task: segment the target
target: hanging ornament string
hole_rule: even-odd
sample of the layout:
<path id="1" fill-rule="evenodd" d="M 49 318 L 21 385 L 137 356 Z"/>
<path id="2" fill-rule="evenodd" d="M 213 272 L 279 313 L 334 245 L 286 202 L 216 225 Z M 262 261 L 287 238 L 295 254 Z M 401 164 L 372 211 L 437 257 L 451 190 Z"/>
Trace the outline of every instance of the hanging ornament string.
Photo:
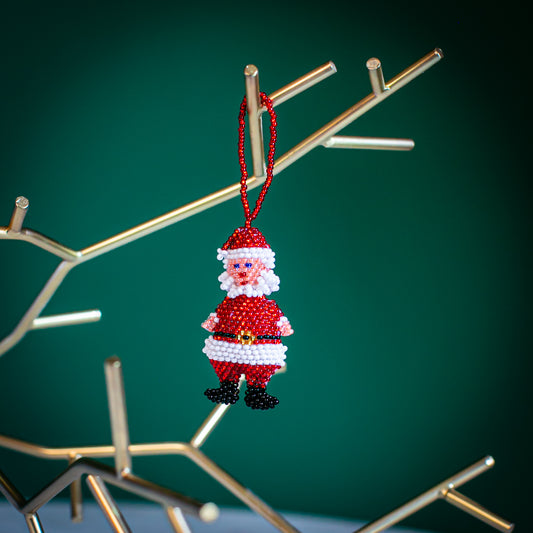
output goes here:
<path id="1" fill-rule="evenodd" d="M 245 219 L 245 227 L 251 227 L 251 223 L 257 216 L 262 206 L 263 201 L 272 181 L 273 175 L 275 147 L 277 136 L 276 128 L 277 124 L 277 117 L 273 107 L 273 102 L 266 94 L 261 92 L 259 96 L 262 105 L 265 106 L 270 116 L 270 136 L 269 149 L 267 158 L 266 175 L 267 176 L 255 205 L 253 212 L 250 212 L 247 193 L 247 185 L 248 171 L 247 173 L 244 151 L 245 129 L 245 117 L 247 109 L 246 95 L 240 105 L 239 120 L 238 151 L 240 169 L 241 167 L 241 198 L 244 209 Z"/>

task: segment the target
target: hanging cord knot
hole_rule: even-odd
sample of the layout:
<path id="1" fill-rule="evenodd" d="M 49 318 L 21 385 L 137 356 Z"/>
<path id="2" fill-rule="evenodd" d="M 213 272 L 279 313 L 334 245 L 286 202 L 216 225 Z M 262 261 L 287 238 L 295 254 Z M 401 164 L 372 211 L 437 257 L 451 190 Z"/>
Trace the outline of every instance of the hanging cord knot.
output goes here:
<path id="1" fill-rule="evenodd" d="M 270 116 L 270 136 L 269 149 L 267 157 L 266 178 L 252 213 L 250 210 L 247 193 L 247 183 L 248 173 L 246 167 L 244 151 L 245 127 L 245 117 L 247 110 L 247 105 L 246 96 L 244 97 L 240 107 L 239 117 L 238 144 L 238 154 L 241 171 L 241 187 L 240 191 L 245 217 L 245 227 L 251 227 L 251 223 L 257 216 L 262 206 L 263 201 L 272 181 L 273 175 L 275 147 L 277 136 L 276 128 L 277 126 L 277 116 L 273 108 L 273 102 L 265 93 L 261 92 L 259 96 L 262 105 L 265 106 Z"/>

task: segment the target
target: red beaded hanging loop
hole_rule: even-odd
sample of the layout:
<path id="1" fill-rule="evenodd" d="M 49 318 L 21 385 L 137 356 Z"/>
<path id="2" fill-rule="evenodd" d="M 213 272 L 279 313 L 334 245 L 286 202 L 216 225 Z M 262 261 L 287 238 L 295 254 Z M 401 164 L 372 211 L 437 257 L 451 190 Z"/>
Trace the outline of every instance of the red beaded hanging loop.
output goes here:
<path id="1" fill-rule="evenodd" d="M 267 176 L 255 205 L 253 212 L 250 211 L 247 194 L 247 181 L 248 173 L 246 167 L 244 151 L 245 125 L 245 117 L 247 109 L 246 95 L 240 106 L 239 118 L 238 153 L 241 170 L 241 198 L 244 209 L 245 219 L 245 227 L 251 227 L 251 223 L 257 216 L 262 206 L 263 201 L 272 181 L 273 175 L 275 147 L 277 136 L 276 128 L 277 124 L 277 116 L 273 108 L 273 102 L 266 94 L 261 92 L 260 97 L 261 104 L 265 106 L 271 118 L 270 125 L 270 136 L 269 149 L 267 159 L 266 176 Z"/>

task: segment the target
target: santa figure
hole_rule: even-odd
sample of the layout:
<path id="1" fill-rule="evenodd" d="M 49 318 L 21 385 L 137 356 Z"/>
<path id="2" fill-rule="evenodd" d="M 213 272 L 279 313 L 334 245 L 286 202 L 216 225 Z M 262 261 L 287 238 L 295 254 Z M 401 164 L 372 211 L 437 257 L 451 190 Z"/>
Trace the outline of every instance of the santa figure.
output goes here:
<path id="1" fill-rule="evenodd" d="M 288 320 L 274 301 L 266 297 L 279 289 L 279 278 L 274 273 L 275 255 L 258 229 L 249 226 L 237 228 L 222 248 L 218 250 L 218 259 L 223 261 L 225 272 L 218 278 L 221 283 L 221 289 L 227 291 L 227 297 L 201 326 L 213 334 L 205 341 L 204 352 L 208 357 L 220 381 L 220 387 L 206 390 L 205 395 L 215 403 L 235 404 L 239 397 L 238 383 L 243 373 L 247 383 L 244 403 L 253 409 L 270 409 L 278 404 L 279 400 L 266 392 L 266 387 L 273 374 L 284 365 L 286 348 L 281 342 L 281 337 L 291 335 L 293 331 Z"/>

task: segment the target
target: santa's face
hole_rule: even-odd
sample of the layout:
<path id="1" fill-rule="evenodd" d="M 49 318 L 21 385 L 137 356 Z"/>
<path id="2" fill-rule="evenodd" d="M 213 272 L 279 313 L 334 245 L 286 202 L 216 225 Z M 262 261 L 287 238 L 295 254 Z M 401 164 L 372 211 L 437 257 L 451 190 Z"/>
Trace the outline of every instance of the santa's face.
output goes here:
<path id="1" fill-rule="evenodd" d="M 266 268 L 260 259 L 256 258 L 244 258 L 230 259 L 228 260 L 227 271 L 237 286 L 252 285 L 257 281 L 261 274 Z"/>

